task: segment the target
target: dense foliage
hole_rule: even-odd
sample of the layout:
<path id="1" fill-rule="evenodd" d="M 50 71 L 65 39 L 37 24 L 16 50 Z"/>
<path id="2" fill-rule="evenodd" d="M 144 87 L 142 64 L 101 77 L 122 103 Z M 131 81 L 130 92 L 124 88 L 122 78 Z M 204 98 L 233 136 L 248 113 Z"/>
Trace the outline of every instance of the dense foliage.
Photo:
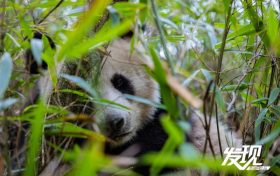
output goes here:
<path id="1" fill-rule="evenodd" d="M 131 46 L 140 41 L 153 61 L 154 68 L 147 67 L 147 71 L 160 85 L 163 103 L 159 105 L 139 97 L 129 97 L 134 100 L 165 108 L 169 114 L 161 122 L 170 136 L 161 152 L 157 154 L 150 154 L 140 159 L 142 163 L 152 163 L 152 175 L 157 175 L 164 166 L 194 168 L 206 173 L 216 171 L 222 174 L 227 173 L 240 174 L 233 167 L 221 167 L 222 158 L 210 156 L 204 157 L 195 150 L 191 144 L 185 141 L 183 133 L 187 133 L 190 128 L 187 112 L 193 107 L 204 113 L 208 117 L 219 118 L 232 121 L 237 130 L 241 131 L 243 140 L 248 144 L 262 144 L 264 148 L 261 161 L 272 168 L 264 174 L 280 174 L 280 156 L 271 154 L 271 146 L 280 136 L 280 42 L 279 21 L 280 5 L 278 1 L 270 0 L 206 0 L 160 0 L 117 2 L 105 0 L 3 0 L 0 3 L 0 148 L 0 174 L 9 175 L 23 173 L 27 176 L 38 175 L 54 156 L 60 157 L 73 165 L 70 175 L 92 175 L 101 171 L 126 175 L 134 175 L 129 169 L 122 169 L 118 166 L 124 160 L 134 162 L 134 158 L 112 158 L 103 154 L 104 136 L 71 122 L 89 118 L 83 114 L 69 114 L 66 106 L 49 105 L 42 96 L 34 105 L 24 106 L 39 75 L 30 75 L 25 69 L 25 51 L 31 49 L 36 61 L 39 65 L 46 61 L 48 65 L 48 73 L 41 73 L 51 75 L 53 85 L 57 85 L 60 62 L 77 62 L 91 55 L 101 55 L 105 53 L 107 43 L 132 30 L 134 34 Z M 90 81 L 75 75 L 66 74 L 61 76 L 81 89 L 66 89 L 62 91 L 79 96 L 82 102 L 91 101 L 105 105 L 114 103 L 99 98 L 94 79 Z M 24 150 L 27 160 L 22 168 L 14 167 L 14 161 L 21 157 L 20 151 L 11 151 L 10 146 L 20 145 L 21 135 L 17 133 L 26 123 L 30 124 L 27 146 Z M 42 40 L 32 39 L 35 31 L 47 34 L 56 43 L 56 50 L 52 49 L 46 36 Z M 89 142 L 84 148 L 73 144 L 73 138 L 88 138 Z M 69 146 L 65 147 L 64 140 L 51 137 L 68 137 Z M 98 59 L 91 68 L 98 67 Z M 254 171 L 243 174 L 256 175 Z M 178 151 L 172 154 L 176 147 L 180 147 Z M 125 109 L 119 105 L 114 106 Z M 144 25 L 146 30 L 142 31 Z"/>

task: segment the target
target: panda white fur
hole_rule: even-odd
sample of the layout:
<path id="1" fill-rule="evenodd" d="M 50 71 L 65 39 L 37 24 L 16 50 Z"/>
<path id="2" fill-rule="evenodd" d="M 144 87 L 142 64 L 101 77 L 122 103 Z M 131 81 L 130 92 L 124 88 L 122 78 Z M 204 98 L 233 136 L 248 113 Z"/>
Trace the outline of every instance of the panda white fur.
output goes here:
<path id="1" fill-rule="evenodd" d="M 100 93 L 101 97 L 125 106 L 130 109 L 128 110 L 107 106 L 98 106 L 99 118 L 97 118 L 97 123 L 102 133 L 116 142 L 106 144 L 105 153 L 112 155 L 123 155 L 129 148 L 133 147 L 137 149 L 133 154 L 134 158 L 149 152 L 156 151 L 160 151 L 168 137 L 160 123 L 160 118 L 164 111 L 151 106 L 127 99 L 123 94 L 130 94 L 144 98 L 160 104 L 160 93 L 158 84 L 146 73 L 144 64 L 150 60 L 139 58 L 130 48 L 130 39 L 122 38 L 111 43 L 107 49 L 110 55 L 103 58 L 103 60 L 98 90 Z M 203 152 L 206 135 L 203 125 L 202 116 L 194 112 L 190 119 L 192 130 L 188 135 L 187 139 L 194 144 L 197 149 Z M 222 151 L 228 146 L 241 146 L 241 141 L 234 132 L 228 130 L 226 126 L 219 122 Z M 215 119 L 213 118 L 211 122 L 210 136 L 215 154 L 219 156 L 220 152 L 218 142 L 218 138 Z M 40 93 L 49 98 L 51 93 L 51 88 L 46 89 L 46 82 L 50 88 L 50 81 L 48 77 L 45 77 L 40 80 L 45 85 L 39 89 L 44 91 Z M 149 175 L 149 167 L 135 167 L 135 171 L 143 175 Z M 209 143 L 206 148 L 206 153 L 211 154 Z M 162 172 L 171 171 L 168 169 Z"/>
<path id="2" fill-rule="evenodd" d="M 138 131 L 151 121 L 156 110 L 155 108 L 138 102 L 127 99 L 122 95 L 127 94 L 141 97 L 156 102 L 160 102 L 159 87 L 154 80 L 153 81 L 145 71 L 143 63 L 135 54 L 131 54 L 129 41 L 125 39 L 120 39 L 113 42 L 108 48 L 109 56 L 103 59 L 103 65 L 101 69 L 100 82 L 99 90 L 101 97 L 122 105 L 126 106 L 129 110 L 111 107 L 102 107 L 101 112 L 102 110 L 101 127 L 103 133 L 117 142 L 116 145 L 120 145 L 131 140 L 136 136 Z"/>

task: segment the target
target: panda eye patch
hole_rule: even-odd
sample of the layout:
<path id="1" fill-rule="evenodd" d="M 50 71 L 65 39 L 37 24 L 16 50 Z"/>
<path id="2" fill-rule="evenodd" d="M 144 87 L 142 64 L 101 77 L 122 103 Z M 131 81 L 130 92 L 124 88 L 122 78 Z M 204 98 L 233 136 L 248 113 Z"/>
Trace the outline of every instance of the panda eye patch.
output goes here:
<path id="1" fill-rule="evenodd" d="M 114 74 L 112 78 L 111 77 L 111 82 L 115 89 L 116 89 L 122 93 L 127 94 L 133 95 L 135 94 L 134 89 L 132 85 L 130 80 L 129 80 L 124 76 L 120 74 Z"/>

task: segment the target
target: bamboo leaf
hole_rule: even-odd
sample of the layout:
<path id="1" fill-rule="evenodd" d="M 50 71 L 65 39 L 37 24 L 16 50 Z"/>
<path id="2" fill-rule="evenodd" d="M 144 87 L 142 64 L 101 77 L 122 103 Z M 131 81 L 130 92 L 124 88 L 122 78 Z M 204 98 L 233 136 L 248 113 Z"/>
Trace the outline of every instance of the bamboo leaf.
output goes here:
<path id="1" fill-rule="evenodd" d="M 128 99 L 141 103 L 154 107 L 162 109 L 166 109 L 167 108 L 163 105 L 152 101 L 151 100 L 140 97 L 127 94 L 124 94 L 123 96 Z"/>
<path id="2" fill-rule="evenodd" d="M 263 121 L 264 120 L 266 116 L 265 115 L 267 114 L 268 110 L 268 108 L 264 108 L 259 115 L 256 120 L 255 125 L 255 140 L 258 141 L 259 141 L 260 137 L 260 126 Z"/>
<path id="3" fill-rule="evenodd" d="M 76 45 L 75 50 L 70 50 L 67 54 L 68 56 L 77 57 L 78 57 L 85 53 L 89 50 L 92 50 L 100 46 L 106 42 L 111 41 L 121 35 L 129 31 L 133 23 L 133 20 L 125 20 L 119 24 L 112 27 L 111 25 L 111 21 L 107 22 L 103 27 L 96 35 L 89 39 L 81 43 L 77 46 Z"/>
<path id="4" fill-rule="evenodd" d="M 51 135 L 58 135 L 72 137 L 83 138 L 87 138 L 104 142 L 106 138 L 106 137 L 102 135 L 91 130 L 85 129 L 71 123 L 67 122 L 61 122 L 57 123 L 48 123 L 44 125 L 45 131 L 46 134 Z"/>
<path id="5" fill-rule="evenodd" d="M 5 109 L 9 107 L 18 101 L 17 99 L 13 98 L 7 98 L 9 99 L 1 100 L 0 103 L 0 112 Z"/>
<path id="6" fill-rule="evenodd" d="M 31 50 L 35 60 L 36 61 L 38 65 L 42 65 L 42 56 L 41 58 L 43 49 L 43 44 L 42 40 L 38 39 L 31 39 Z"/>
<path id="7" fill-rule="evenodd" d="M 0 64 L 0 99 L 2 99 L 6 90 L 8 87 L 12 72 L 13 66 L 12 60 L 11 57 L 9 53 L 3 53 L 5 54 L 1 57 Z"/>
<path id="8" fill-rule="evenodd" d="M 224 112 L 226 111 L 226 106 L 222 95 L 220 90 L 218 89 L 217 88 L 215 96 L 215 100 L 219 108 Z"/>
<path id="9" fill-rule="evenodd" d="M 280 88 L 277 88 L 273 89 L 269 97 L 268 102 L 268 106 L 274 103 L 275 101 L 279 96 L 280 92 Z"/>
<path id="10" fill-rule="evenodd" d="M 33 176 L 38 174 L 38 158 L 40 153 L 41 145 L 42 140 L 44 119 L 45 111 L 46 107 L 44 105 L 42 101 L 40 101 L 32 113 L 31 112 L 30 121 L 31 125 L 30 130 L 30 134 L 28 142 L 28 149 L 26 158 L 27 160 L 25 168 L 24 176 Z"/>
<path id="11" fill-rule="evenodd" d="M 88 82 L 87 82 L 83 79 L 79 77 L 65 74 L 63 74 L 60 76 L 76 84 L 80 87 L 86 91 L 93 97 L 98 97 L 98 95 L 96 91 L 90 86 Z"/>
<path id="12" fill-rule="evenodd" d="M 76 47 L 77 41 L 82 41 L 84 36 L 96 25 L 99 19 L 102 15 L 107 6 L 111 3 L 111 0 L 94 0 L 92 4 L 88 11 L 79 19 L 74 30 L 68 33 L 67 39 L 66 43 L 63 44 L 61 48 L 58 52 L 56 56 L 58 61 L 64 60 L 64 56 L 68 53 L 66 52 L 72 51 L 74 46 Z"/>
<path id="13" fill-rule="evenodd" d="M 235 91 L 235 90 L 239 91 L 246 90 L 244 89 L 248 88 L 249 85 L 245 83 L 240 83 L 242 84 L 234 85 L 228 85 L 221 88 L 221 91 L 226 92 Z"/>
<path id="14" fill-rule="evenodd" d="M 270 133 L 262 139 L 259 141 L 255 143 L 258 145 L 263 145 L 274 140 L 278 137 L 279 137 L 280 133 L 280 120 L 278 120 L 276 124 L 274 126 L 271 131 L 271 133 Z"/>

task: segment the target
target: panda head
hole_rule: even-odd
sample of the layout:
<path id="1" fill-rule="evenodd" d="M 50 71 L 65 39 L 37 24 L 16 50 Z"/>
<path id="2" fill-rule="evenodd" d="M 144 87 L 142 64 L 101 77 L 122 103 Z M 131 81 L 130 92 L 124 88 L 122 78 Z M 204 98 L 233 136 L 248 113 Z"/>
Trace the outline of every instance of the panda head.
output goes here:
<path id="1" fill-rule="evenodd" d="M 102 64 L 99 87 L 99 91 L 102 98 L 109 100 L 113 102 L 127 107 L 129 110 L 119 108 L 110 106 L 103 106 L 99 108 L 100 115 L 97 121 L 102 133 L 116 142 L 115 145 L 120 145 L 133 139 L 136 135 L 138 130 L 142 128 L 152 117 L 157 108 L 125 98 L 124 94 L 128 94 L 144 98 L 156 102 L 160 102 L 159 93 L 159 89 L 157 84 L 146 72 L 142 61 L 132 53 L 131 55 L 130 42 L 128 39 L 119 39 L 110 44 L 108 48 L 109 56 L 103 59 L 103 64 Z"/>

